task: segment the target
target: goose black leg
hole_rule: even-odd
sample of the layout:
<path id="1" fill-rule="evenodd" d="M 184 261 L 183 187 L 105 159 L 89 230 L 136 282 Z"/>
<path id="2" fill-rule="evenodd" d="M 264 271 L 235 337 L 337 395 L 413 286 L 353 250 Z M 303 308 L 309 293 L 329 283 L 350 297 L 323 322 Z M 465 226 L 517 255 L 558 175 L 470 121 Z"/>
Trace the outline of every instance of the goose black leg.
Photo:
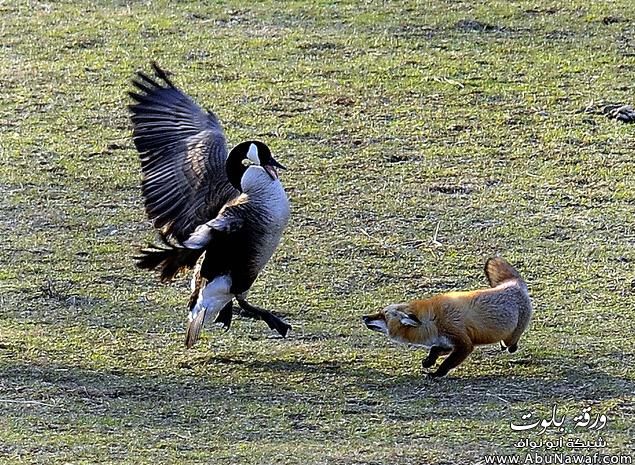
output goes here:
<path id="1" fill-rule="evenodd" d="M 270 329 L 276 330 L 282 337 L 286 337 L 287 332 L 291 329 L 291 326 L 275 315 L 268 311 L 250 304 L 245 299 L 237 299 L 239 305 L 245 312 L 249 316 L 257 320 L 263 320 L 268 325 Z"/>
<path id="2" fill-rule="evenodd" d="M 224 329 L 227 331 L 229 330 L 231 325 L 233 313 L 233 304 L 231 300 L 229 303 L 225 305 L 218 314 L 215 320 L 215 323 L 222 323 Z"/>

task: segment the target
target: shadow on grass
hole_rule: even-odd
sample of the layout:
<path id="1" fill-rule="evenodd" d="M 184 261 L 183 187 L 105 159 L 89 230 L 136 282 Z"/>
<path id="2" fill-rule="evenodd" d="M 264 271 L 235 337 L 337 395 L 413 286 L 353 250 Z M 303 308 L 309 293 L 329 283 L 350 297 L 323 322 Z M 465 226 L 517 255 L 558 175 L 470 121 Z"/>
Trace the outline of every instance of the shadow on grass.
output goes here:
<path id="1" fill-rule="evenodd" d="M 460 368 L 443 379 L 429 379 L 423 370 L 417 373 L 403 374 L 391 376 L 386 372 L 368 367 L 358 362 L 342 363 L 269 360 L 271 361 L 254 360 L 242 361 L 242 365 L 254 372 L 277 373 L 284 384 L 284 373 L 303 373 L 318 379 L 322 376 L 337 380 L 331 390 L 336 391 L 352 387 L 360 394 L 357 398 L 349 397 L 345 399 L 344 414 L 365 414 L 372 411 L 383 414 L 392 419 L 415 421 L 422 417 L 456 419 L 459 412 L 469 412 L 473 419 L 499 418 L 502 410 L 506 410 L 515 405 L 523 407 L 536 404 L 546 408 L 552 405 L 568 401 L 581 402 L 598 402 L 603 400 L 624 398 L 635 392 L 635 381 L 626 377 L 610 374 L 600 368 L 590 367 L 586 359 L 579 360 L 556 357 L 532 361 L 521 359 L 511 363 L 522 367 L 508 369 L 506 373 L 489 374 L 465 376 Z M 212 363 L 225 361 L 211 357 L 208 361 Z"/>
<path id="2" fill-rule="evenodd" d="M 318 405 L 320 410 L 347 415 L 364 415 L 370 412 L 406 421 L 428 418 L 456 418 L 458 412 L 472 412 L 473 419 L 499 417 L 501 409 L 535 403 L 546 406 L 562 400 L 597 401 L 631 395 L 635 390 L 635 381 L 564 359 L 542 360 L 531 374 L 523 376 L 519 373 L 464 377 L 459 370 L 444 379 L 427 379 L 423 373 L 392 376 L 357 362 L 315 362 L 227 358 L 211 356 L 197 362 L 218 367 L 218 373 L 193 373 L 187 368 L 170 375 L 146 376 L 114 371 L 97 371 L 69 366 L 16 364 L 0 367 L 0 402 L 8 415 L 16 418 L 26 415 L 62 417 L 66 415 L 95 416 L 103 415 L 143 425 L 190 424 L 196 417 L 237 415 L 241 412 L 264 412 L 275 417 L 281 411 L 289 412 Z M 567 366 L 562 371 L 552 367 Z"/>
<path id="3" fill-rule="evenodd" d="M 334 374 L 359 382 L 359 386 L 374 390 L 382 389 L 400 397 L 408 398 L 418 393 L 422 395 L 437 394 L 445 396 L 468 396 L 472 403 L 485 394 L 498 396 L 507 401 L 537 402 L 550 399 L 563 398 L 598 400 L 620 396 L 635 391 L 635 381 L 629 378 L 611 375 L 601 369 L 590 367 L 586 361 L 569 359 L 565 357 L 551 358 L 544 358 L 536 362 L 525 359 L 508 362 L 513 365 L 527 367 L 531 374 L 523 376 L 522 369 L 512 368 L 505 374 L 461 376 L 461 366 L 442 379 L 429 379 L 423 369 L 416 374 L 389 376 L 383 371 L 367 367 L 358 362 L 325 361 L 321 362 L 277 360 L 248 360 L 214 356 L 207 356 L 204 363 L 221 363 L 238 364 L 256 372 L 300 373 L 315 374 L 319 372 Z M 492 399 L 482 399 L 486 403 Z"/>
<path id="4" fill-rule="evenodd" d="M 635 391 L 635 381 L 626 377 L 613 375 L 599 368 L 590 368 L 584 361 L 560 358 L 542 360 L 524 374 L 519 370 L 512 370 L 508 373 L 491 375 L 462 377 L 458 371 L 442 379 L 431 379 L 416 375 L 400 377 L 394 385 L 388 388 L 393 396 L 404 402 L 427 399 L 445 409 L 452 416 L 455 411 L 462 410 L 487 412 L 489 406 L 495 405 L 505 408 L 515 405 L 524 405 L 537 404 L 545 407 L 565 401 L 588 402 L 595 402 L 629 396 Z"/>

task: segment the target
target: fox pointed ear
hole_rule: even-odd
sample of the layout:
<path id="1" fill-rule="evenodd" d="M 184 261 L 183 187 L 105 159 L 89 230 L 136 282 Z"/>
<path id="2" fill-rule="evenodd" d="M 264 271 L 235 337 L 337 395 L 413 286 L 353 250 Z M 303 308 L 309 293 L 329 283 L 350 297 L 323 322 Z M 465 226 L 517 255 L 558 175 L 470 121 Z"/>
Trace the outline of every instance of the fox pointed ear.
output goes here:
<path id="1" fill-rule="evenodd" d="M 404 325 L 405 326 L 413 327 L 417 327 L 421 326 L 421 322 L 414 314 L 408 313 L 403 313 L 400 319 L 400 323 Z"/>

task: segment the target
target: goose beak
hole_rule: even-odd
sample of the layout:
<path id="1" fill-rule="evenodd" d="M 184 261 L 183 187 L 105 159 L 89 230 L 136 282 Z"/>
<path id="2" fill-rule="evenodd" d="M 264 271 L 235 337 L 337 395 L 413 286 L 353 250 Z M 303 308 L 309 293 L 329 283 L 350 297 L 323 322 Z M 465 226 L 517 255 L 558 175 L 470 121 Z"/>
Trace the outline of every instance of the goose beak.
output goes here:
<path id="1" fill-rule="evenodd" d="M 269 164 L 280 169 L 286 170 L 287 168 L 283 165 L 273 158 L 272 157 Z"/>
<path id="2" fill-rule="evenodd" d="M 277 161 L 275 159 L 271 158 L 271 160 L 265 165 L 263 165 L 263 167 L 270 177 L 274 180 L 278 178 L 277 168 L 282 169 L 286 169 L 286 167 L 281 164 Z"/>

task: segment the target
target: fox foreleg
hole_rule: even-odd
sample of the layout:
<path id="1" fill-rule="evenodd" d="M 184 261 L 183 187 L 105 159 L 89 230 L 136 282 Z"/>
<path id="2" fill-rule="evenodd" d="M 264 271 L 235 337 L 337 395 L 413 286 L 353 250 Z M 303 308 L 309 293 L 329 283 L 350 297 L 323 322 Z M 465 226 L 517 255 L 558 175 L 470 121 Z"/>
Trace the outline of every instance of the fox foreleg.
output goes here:
<path id="1" fill-rule="evenodd" d="M 466 359 L 473 351 L 473 345 L 465 341 L 456 341 L 453 350 L 450 354 L 441 364 L 435 372 L 428 374 L 431 377 L 444 377 L 452 369 L 456 367 Z"/>
<path id="2" fill-rule="evenodd" d="M 429 368 L 433 366 L 437 361 L 439 357 L 449 354 L 452 350 L 452 348 L 448 346 L 432 346 L 430 350 L 429 354 L 422 362 L 422 368 Z"/>

